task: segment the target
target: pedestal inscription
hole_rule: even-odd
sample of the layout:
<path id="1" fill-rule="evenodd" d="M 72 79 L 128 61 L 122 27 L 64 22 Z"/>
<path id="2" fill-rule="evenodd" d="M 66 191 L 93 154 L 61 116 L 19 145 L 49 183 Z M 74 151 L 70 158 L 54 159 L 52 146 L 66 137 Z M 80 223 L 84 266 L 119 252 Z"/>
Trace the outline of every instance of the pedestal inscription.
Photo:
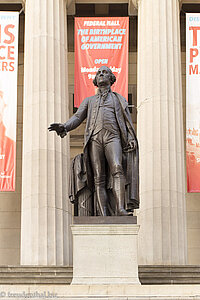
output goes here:
<path id="1" fill-rule="evenodd" d="M 73 277 L 72 284 L 139 284 L 138 273 L 137 250 L 137 239 L 139 226 L 133 223 L 134 217 L 126 217 L 126 224 L 116 224 L 104 224 L 103 220 L 100 224 L 75 224 L 71 226 L 73 237 Z M 109 219 L 109 217 L 102 217 L 102 220 Z M 122 219 L 120 217 L 116 217 L 116 220 Z"/>

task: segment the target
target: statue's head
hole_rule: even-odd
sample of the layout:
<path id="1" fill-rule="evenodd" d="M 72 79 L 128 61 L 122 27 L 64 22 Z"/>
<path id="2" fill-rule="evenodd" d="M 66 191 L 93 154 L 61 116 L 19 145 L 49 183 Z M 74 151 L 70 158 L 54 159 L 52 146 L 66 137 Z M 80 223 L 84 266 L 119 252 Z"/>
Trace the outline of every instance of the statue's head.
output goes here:
<path id="1" fill-rule="evenodd" d="M 99 68 L 93 81 L 93 83 L 94 85 L 99 87 L 100 86 L 105 86 L 109 85 L 112 86 L 116 80 L 116 78 L 114 74 L 112 73 L 111 69 L 106 66 L 103 66 Z"/>

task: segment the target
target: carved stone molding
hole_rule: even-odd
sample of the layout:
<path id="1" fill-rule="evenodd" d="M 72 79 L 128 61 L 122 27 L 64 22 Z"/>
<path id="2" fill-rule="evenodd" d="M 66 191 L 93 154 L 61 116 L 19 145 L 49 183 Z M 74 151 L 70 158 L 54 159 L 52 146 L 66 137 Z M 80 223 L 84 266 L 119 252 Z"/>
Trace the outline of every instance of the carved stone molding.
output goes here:
<path id="1" fill-rule="evenodd" d="M 67 10 L 67 14 L 70 15 L 75 15 L 75 2 L 77 1 L 73 0 L 66 0 Z"/>
<path id="2" fill-rule="evenodd" d="M 130 0 L 130 3 L 131 1 L 133 5 L 137 10 L 140 4 L 141 0 Z M 180 10 L 182 6 L 182 5 L 184 1 L 185 0 L 178 0 L 180 5 Z"/>
<path id="3" fill-rule="evenodd" d="M 131 0 L 133 5 L 137 10 L 138 8 L 138 7 L 140 0 Z"/>
<path id="4" fill-rule="evenodd" d="M 183 0 L 178 0 L 179 2 L 179 6 L 180 10 L 181 10 L 183 2 Z"/>
<path id="5" fill-rule="evenodd" d="M 22 0 L 22 6 L 25 14 L 26 1 L 27 0 Z"/>

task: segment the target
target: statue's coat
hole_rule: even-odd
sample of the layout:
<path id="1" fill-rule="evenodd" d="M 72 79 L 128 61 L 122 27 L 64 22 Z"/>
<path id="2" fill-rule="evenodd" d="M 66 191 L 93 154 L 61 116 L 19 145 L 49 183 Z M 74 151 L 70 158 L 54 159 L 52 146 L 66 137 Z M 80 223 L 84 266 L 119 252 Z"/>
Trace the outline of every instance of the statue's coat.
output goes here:
<path id="1" fill-rule="evenodd" d="M 116 118 L 119 126 L 121 139 L 122 149 L 124 150 L 130 140 L 135 140 L 136 148 L 133 152 L 123 152 L 123 159 L 127 162 L 124 164 L 125 168 L 124 173 L 125 173 L 127 188 L 128 186 L 128 194 L 126 194 L 126 208 L 130 209 L 139 208 L 139 193 L 138 195 L 139 187 L 139 157 L 138 144 L 134 129 L 132 122 L 131 117 L 126 99 L 117 93 L 113 93 L 111 92 L 114 102 L 119 101 L 119 105 L 115 105 Z M 71 131 L 77 127 L 87 118 L 84 140 L 84 159 L 86 167 L 87 179 L 88 187 L 92 190 L 94 186 L 92 169 L 90 165 L 90 162 L 88 150 L 88 143 L 93 132 L 97 116 L 100 103 L 100 94 L 95 95 L 84 99 L 77 111 L 64 125 L 67 131 Z M 129 166 L 126 169 L 126 164 Z M 112 183 L 111 186 L 112 189 Z"/>

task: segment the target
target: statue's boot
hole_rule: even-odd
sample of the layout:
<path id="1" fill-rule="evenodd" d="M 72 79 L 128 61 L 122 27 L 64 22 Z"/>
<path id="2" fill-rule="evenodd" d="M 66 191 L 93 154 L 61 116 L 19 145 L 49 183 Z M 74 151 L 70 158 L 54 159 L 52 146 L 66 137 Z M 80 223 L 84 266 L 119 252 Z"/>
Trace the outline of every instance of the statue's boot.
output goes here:
<path id="1" fill-rule="evenodd" d="M 118 215 L 121 216 L 129 216 L 128 212 L 123 208 L 121 207 L 119 208 L 118 209 Z"/>
<path id="2" fill-rule="evenodd" d="M 108 215 L 107 202 L 107 195 L 105 187 L 105 184 L 103 183 L 96 185 L 96 194 L 97 200 L 101 215 L 103 216 L 107 216 Z"/>
<path id="3" fill-rule="evenodd" d="M 121 174 L 118 174 L 114 175 L 114 182 L 113 193 L 116 200 L 117 208 L 117 215 L 120 216 L 127 216 L 129 215 L 127 211 L 126 211 L 124 207 L 125 205 L 125 200 L 124 202 L 125 196 L 125 180 L 123 175 Z"/>

